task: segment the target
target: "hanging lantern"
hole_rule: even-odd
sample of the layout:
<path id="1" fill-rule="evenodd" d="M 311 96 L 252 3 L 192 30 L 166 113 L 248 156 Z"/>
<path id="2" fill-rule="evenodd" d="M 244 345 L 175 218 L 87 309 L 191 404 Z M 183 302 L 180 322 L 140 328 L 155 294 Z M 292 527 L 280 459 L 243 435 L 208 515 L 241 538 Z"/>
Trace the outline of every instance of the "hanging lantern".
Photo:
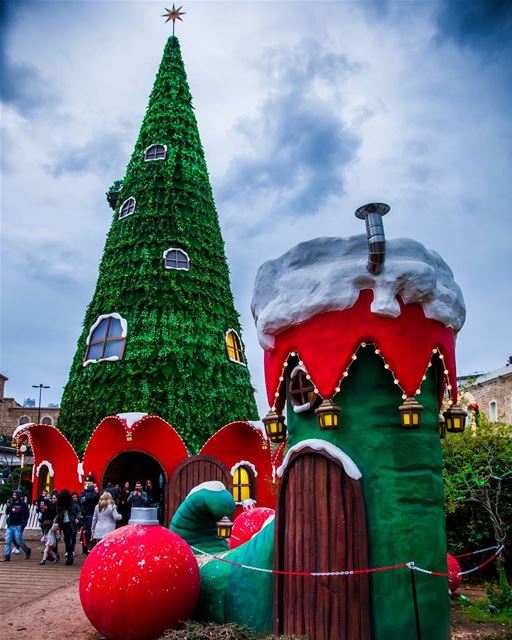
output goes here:
<path id="1" fill-rule="evenodd" d="M 269 446 L 268 444 L 268 440 L 263 438 L 262 437 L 262 441 L 261 446 L 262 450 L 268 450 Z"/>
<path id="2" fill-rule="evenodd" d="M 444 417 L 446 425 L 446 431 L 453 433 L 463 433 L 465 426 L 465 421 L 467 414 L 465 410 L 459 405 L 455 404 L 450 407 L 447 411 L 443 412 Z"/>
<path id="3" fill-rule="evenodd" d="M 217 529 L 217 534 L 219 538 L 226 539 L 230 538 L 233 526 L 233 522 L 225 515 L 221 520 L 216 523 Z"/>
<path id="4" fill-rule="evenodd" d="M 446 423 L 444 417 L 442 413 L 440 413 L 439 416 L 439 434 L 441 439 L 444 439 L 446 436 Z"/>
<path id="5" fill-rule="evenodd" d="M 131 442 L 133 439 L 133 435 L 131 431 L 126 431 L 126 440 L 127 442 Z"/>
<path id="6" fill-rule="evenodd" d="M 401 415 L 402 426 L 407 429 L 415 429 L 420 427 L 421 421 L 421 414 L 423 410 L 423 406 L 412 397 L 407 397 L 403 404 L 398 407 Z"/>
<path id="7" fill-rule="evenodd" d="M 13 439 L 11 443 L 11 447 L 13 448 L 17 448 L 17 443 L 15 439 Z"/>
<path id="8" fill-rule="evenodd" d="M 85 478 L 85 483 L 88 484 L 94 484 L 95 480 L 93 475 L 90 471 Z"/>
<path id="9" fill-rule="evenodd" d="M 271 442 L 276 443 L 284 442 L 286 438 L 286 430 L 285 419 L 283 415 L 279 415 L 272 409 L 262 420 L 264 424 L 266 433 Z"/>
<path id="10" fill-rule="evenodd" d="M 320 405 L 315 411 L 315 415 L 317 416 L 319 424 L 321 430 L 333 430 L 338 429 L 339 425 L 340 408 L 330 400 L 324 399 Z"/>

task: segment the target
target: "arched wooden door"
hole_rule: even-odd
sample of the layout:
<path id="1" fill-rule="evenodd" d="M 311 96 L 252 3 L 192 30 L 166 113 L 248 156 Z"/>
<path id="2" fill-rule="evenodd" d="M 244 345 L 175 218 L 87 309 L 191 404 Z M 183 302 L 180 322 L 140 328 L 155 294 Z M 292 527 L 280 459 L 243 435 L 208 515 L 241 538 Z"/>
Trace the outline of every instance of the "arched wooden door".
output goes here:
<path id="1" fill-rule="evenodd" d="M 169 482 L 168 501 L 169 508 L 167 520 L 170 522 L 181 503 L 192 489 L 199 484 L 209 481 L 219 481 L 223 483 L 228 491 L 231 491 L 231 477 L 227 469 L 223 463 L 213 457 L 201 455 L 197 455 L 184 461 L 177 466 L 171 477 Z"/>
<path id="2" fill-rule="evenodd" d="M 364 499 L 360 482 L 349 477 L 338 460 L 325 453 L 306 448 L 292 456 L 282 479 L 278 499 L 276 515 L 275 566 L 279 570 L 299 572 L 336 571 L 367 567 L 367 535 Z M 274 634 L 305 636 L 309 640 L 371 640 L 369 589 L 369 576 L 365 575 L 316 577 L 275 575 Z"/>

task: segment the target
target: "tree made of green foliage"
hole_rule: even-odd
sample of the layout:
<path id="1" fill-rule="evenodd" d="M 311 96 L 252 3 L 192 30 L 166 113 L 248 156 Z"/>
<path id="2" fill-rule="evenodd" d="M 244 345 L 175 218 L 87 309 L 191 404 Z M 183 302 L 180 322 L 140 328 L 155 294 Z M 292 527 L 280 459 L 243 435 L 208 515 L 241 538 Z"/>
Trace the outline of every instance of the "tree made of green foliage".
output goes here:
<path id="1" fill-rule="evenodd" d="M 82 331 L 62 400 L 59 426 L 79 451 L 83 450 L 92 431 L 106 415 L 134 411 L 159 415 L 175 427 L 191 451 L 197 450 L 211 434 L 232 420 L 257 418 L 257 412 L 249 372 L 245 365 L 230 361 L 226 353 L 225 332 L 233 328 L 240 336 L 239 318 L 234 305 L 223 241 L 178 40 L 174 35 L 168 39 L 139 135 L 122 184 L 100 266 L 95 292 L 86 312 Z M 127 336 L 124 357 L 119 361 L 102 361 L 84 365 L 89 331 L 99 315 L 119 313 L 127 322 Z M 190 257 L 190 269 L 186 271 L 165 269 L 163 255 L 168 248 L 181 248 Z M 164 160 L 144 161 L 145 150 L 152 144 L 166 145 L 166 156 Z M 119 209 L 128 197 L 135 197 L 137 207 L 131 215 L 119 219 Z"/>

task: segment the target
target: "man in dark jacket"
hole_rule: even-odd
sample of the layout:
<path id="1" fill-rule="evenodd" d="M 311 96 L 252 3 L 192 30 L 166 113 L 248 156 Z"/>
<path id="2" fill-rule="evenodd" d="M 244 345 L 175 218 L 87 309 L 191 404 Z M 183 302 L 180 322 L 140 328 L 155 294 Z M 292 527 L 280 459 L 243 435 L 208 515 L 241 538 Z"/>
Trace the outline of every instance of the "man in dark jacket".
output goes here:
<path id="1" fill-rule="evenodd" d="M 31 555 L 31 550 L 23 540 L 22 533 L 28 521 L 29 515 L 29 511 L 27 503 L 22 500 L 22 492 L 19 490 L 14 490 L 12 496 L 12 500 L 8 502 L 6 507 L 7 521 L 7 528 L 5 546 L 5 555 L 0 561 L 9 561 L 11 553 L 11 546 L 14 540 L 25 552 L 27 560 Z"/>
<path id="2" fill-rule="evenodd" d="M 85 539 L 85 545 L 83 540 L 82 547 L 83 553 L 87 554 L 90 545 L 91 537 L 91 529 L 95 506 L 98 504 L 99 498 L 98 492 L 95 489 L 94 485 L 90 484 L 86 486 L 85 491 L 81 494 L 79 502 L 83 512 L 83 531 Z"/>

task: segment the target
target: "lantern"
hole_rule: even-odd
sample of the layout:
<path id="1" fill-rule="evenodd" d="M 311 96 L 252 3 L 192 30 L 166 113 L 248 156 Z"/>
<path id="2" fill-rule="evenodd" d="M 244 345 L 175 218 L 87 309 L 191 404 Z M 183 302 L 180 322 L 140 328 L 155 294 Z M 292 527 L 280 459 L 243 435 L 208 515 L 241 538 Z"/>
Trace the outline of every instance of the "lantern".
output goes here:
<path id="1" fill-rule="evenodd" d="M 94 484 L 95 480 L 93 475 L 90 471 L 85 478 L 85 483 L 88 484 Z"/>
<path id="2" fill-rule="evenodd" d="M 340 408 L 330 400 L 325 399 L 315 411 L 315 415 L 317 416 L 319 424 L 321 430 L 334 430 L 339 428 L 339 422 Z"/>
<path id="3" fill-rule="evenodd" d="M 269 446 L 268 444 L 268 440 L 263 438 L 262 437 L 262 441 L 261 446 L 262 450 L 268 450 Z"/>
<path id="4" fill-rule="evenodd" d="M 17 443 L 15 439 L 13 439 L 11 443 L 11 447 L 13 448 L 17 448 Z"/>
<path id="5" fill-rule="evenodd" d="M 420 427 L 421 421 L 421 414 L 423 410 L 423 406 L 412 397 L 407 397 L 403 404 L 398 407 L 401 415 L 402 426 L 407 429 L 416 429 Z"/>
<path id="6" fill-rule="evenodd" d="M 446 436 L 446 425 L 444 417 L 442 413 L 440 413 L 439 416 L 439 434 L 441 439 L 444 439 Z"/>
<path id="7" fill-rule="evenodd" d="M 131 431 L 126 431 L 126 440 L 127 442 L 131 442 L 133 439 L 133 435 Z"/>
<path id="8" fill-rule="evenodd" d="M 276 443 L 281 443 L 285 441 L 286 437 L 286 428 L 284 416 L 278 414 L 272 409 L 262 420 L 264 424 L 266 433 L 271 442 Z"/>
<path id="9" fill-rule="evenodd" d="M 446 425 L 446 431 L 453 433 L 463 433 L 465 426 L 465 421 L 467 414 L 465 410 L 459 405 L 455 404 L 450 407 L 447 411 L 443 412 L 444 417 Z"/>
<path id="10" fill-rule="evenodd" d="M 223 539 L 227 539 L 231 537 L 231 533 L 233 526 L 233 522 L 225 515 L 221 520 L 216 523 L 217 529 L 217 533 L 218 537 Z"/>

